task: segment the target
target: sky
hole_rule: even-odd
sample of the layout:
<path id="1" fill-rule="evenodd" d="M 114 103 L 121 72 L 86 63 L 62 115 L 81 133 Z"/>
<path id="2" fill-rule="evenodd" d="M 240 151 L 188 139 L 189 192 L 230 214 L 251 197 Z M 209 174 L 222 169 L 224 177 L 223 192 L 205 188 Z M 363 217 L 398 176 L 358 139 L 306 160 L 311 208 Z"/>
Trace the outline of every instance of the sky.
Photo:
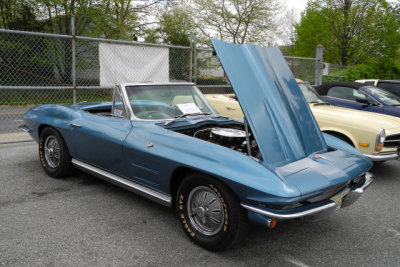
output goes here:
<path id="1" fill-rule="evenodd" d="M 307 2 L 307 0 L 286 0 L 287 8 L 289 9 L 293 8 L 296 9 L 298 17 L 299 19 L 300 17 L 300 13 L 305 9 Z"/>

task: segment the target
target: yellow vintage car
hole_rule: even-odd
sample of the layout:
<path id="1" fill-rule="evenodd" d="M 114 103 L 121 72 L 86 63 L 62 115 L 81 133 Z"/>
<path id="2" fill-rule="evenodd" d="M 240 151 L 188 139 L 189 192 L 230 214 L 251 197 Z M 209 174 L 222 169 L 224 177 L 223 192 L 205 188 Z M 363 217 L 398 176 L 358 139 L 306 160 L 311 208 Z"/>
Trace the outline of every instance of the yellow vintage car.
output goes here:
<path id="1" fill-rule="evenodd" d="M 400 136 L 400 118 L 381 114 L 361 111 L 331 105 L 323 100 L 311 85 L 306 82 L 298 82 L 300 87 L 322 132 L 327 133 L 339 138 L 353 146 L 373 161 L 382 161 L 399 159 Z M 228 95 L 206 94 L 207 99 L 221 115 L 227 116 L 233 118 L 243 118 L 243 114 L 239 104 L 234 95 Z"/>

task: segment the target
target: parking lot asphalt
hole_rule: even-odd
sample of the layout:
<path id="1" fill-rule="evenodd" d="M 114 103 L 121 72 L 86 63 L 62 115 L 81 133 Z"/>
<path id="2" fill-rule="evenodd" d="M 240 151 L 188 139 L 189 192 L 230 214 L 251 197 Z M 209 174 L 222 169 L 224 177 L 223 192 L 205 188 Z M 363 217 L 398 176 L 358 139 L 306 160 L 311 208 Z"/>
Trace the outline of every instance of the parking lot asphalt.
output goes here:
<path id="1" fill-rule="evenodd" d="M 17 131 L 18 131 L 18 127 L 22 124 L 23 120 L 22 115 L 30 108 L 28 107 L 8 107 L 0 106 L 0 134 L 9 133 L 13 133 Z"/>
<path id="2" fill-rule="evenodd" d="M 281 222 L 272 230 L 250 224 L 248 236 L 240 245 L 223 252 L 213 253 L 200 248 L 189 241 L 171 210 L 92 176 L 79 172 L 65 179 L 54 179 L 47 176 L 42 169 L 38 159 L 36 143 L 0 145 L 0 266 L 126 266 L 292 266 L 400 266 L 400 161 L 393 161 L 377 165 L 371 170 L 376 176 L 375 181 L 354 205 L 338 211 L 333 215 L 318 222 L 296 221 Z"/>

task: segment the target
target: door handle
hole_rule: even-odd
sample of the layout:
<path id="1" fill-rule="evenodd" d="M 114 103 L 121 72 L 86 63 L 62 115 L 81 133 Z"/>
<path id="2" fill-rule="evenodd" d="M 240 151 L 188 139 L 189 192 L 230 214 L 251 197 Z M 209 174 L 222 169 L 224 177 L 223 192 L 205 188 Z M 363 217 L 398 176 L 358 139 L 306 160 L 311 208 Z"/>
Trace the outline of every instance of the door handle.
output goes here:
<path id="1" fill-rule="evenodd" d="M 236 110 L 236 108 L 230 107 L 226 107 L 227 110 Z"/>
<path id="2" fill-rule="evenodd" d="M 78 127 L 76 128 L 81 128 L 82 126 L 78 124 L 72 123 L 68 124 L 73 128 Z"/>

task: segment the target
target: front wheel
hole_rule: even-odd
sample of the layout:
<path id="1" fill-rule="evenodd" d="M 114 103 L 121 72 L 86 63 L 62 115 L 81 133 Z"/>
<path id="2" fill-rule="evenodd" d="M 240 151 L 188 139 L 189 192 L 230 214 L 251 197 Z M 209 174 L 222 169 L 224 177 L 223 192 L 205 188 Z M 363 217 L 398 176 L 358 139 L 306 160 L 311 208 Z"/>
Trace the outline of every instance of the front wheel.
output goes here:
<path id="1" fill-rule="evenodd" d="M 200 174 L 191 174 L 184 179 L 178 189 L 176 204 L 178 215 L 185 232 L 193 242 L 206 249 L 216 251 L 225 249 L 240 241 L 245 234 L 247 222 L 246 213 L 240 206 L 239 202 L 235 195 L 223 184 L 216 180 L 208 176 Z"/>
<path id="2" fill-rule="evenodd" d="M 39 140 L 39 155 L 42 166 L 46 173 L 51 177 L 56 178 L 60 178 L 66 176 L 70 174 L 73 168 L 71 162 L 71 158 L 67 147 L 61 135 L 53 128 L 47 127 L 41 132 Z"/>

